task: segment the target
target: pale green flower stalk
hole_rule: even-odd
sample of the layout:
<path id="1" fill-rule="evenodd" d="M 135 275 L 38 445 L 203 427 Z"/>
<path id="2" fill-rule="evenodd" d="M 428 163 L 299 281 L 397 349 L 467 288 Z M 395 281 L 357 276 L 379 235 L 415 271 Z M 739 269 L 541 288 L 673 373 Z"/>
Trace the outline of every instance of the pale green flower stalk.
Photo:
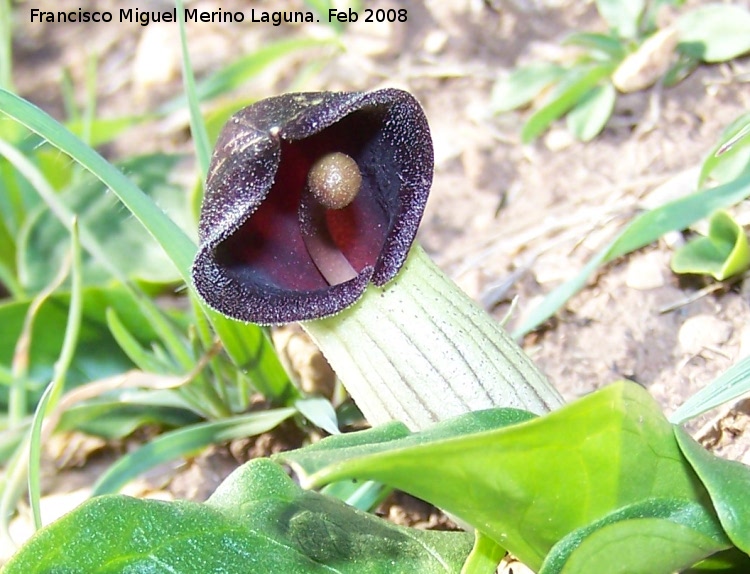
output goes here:
<path id="1" fill-rule="evenodd" d="M 352 306 L 331 317 L 300 323 L 319 347 L 368 421 L 374 425 L 394 420 L 402 421 L 412 430 L 422 429 L 436 422 L 471 411 L 495 407 L 512 407 L 543 414 L 563 405 L 562 398 L 529 358 L 496 321 L 481 309 L 436 266 L 419 246 L 414 246 L 401 270 L 392 281 L 381 287 L 370 285 L 360 300 Z"/>

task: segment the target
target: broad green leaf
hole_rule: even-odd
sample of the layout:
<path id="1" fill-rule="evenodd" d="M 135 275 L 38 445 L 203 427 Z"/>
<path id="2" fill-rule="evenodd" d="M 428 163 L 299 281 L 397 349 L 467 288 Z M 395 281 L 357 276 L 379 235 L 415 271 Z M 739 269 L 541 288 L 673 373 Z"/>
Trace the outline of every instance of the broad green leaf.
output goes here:
<path id="1" fill-rule="evenodd" d="M 676 25 L 680 33 L 680 40 L 679 49 L 689 55 L 707 62 L 719 62 L 729 60 L 745 53 L 750 50 L 750 11 L 745 7 L 734 4 L 711 4 L 694 9 L 684 14 L 678 18 Z"/>
<path id="2" fill-rule="evenodd" d="M 539 574 L 599 574 L 603 572 L 610 574 L 671 574 L 728 547 L 729 543 L 714 514 L 696 502 L 666 498 L 649 500 L 626 507 L 571 533 L 557 544 L 546 558 Z"/>
<path id="3" fill-rule="evenodd" d="M 583 66 L 570 70 L 550 94 L 543 106 L 533 113 L 522 128 L 521 137 L 523 143 L 529 143 L 547 129 L 551 123 L 566 113 L 592 89 L 613 71 L 613 65 L 608 63 L 591 66 Z"/>
<path id="4" fill-rule="evenodd" d="M 708 385 L 693 395 L 669 417 L 670 422 L 678 424 L 686 421 L 738 397 L 750 391 L 750 355 L 732 366 Z"/>
<path id="5" fill-rule="evenodd" d="M 84 181 L 68 189 L 61 195 L 61 199 L 78 217 L 117 268 L 128 277 L 158 284 L 179 282 L 180 276 L 164 253 L 149 235 L 144 234 L 142 226 L 122 209 L 103 185 L 92 177 L 87 177 Z M 48 209 L 43 209 L 29 221 L 19 245 L 21 252 L 21 277 L 28 290 L 35 291 L 50 281 L 62 256 L 68 231 Z M 173 169 L 180 157 L 158 154 L 131 159 L 120 166 L 137 185 L 175 221 L 184 229 L 190 229 L 193 224 L 184 190 L 169 181 Z M 86 284 L 102 284 L 112 279 L 110 273 L 95 259 L 89 255 L 84 260 Z"/>
<path id="6" fill-rule="evenodd" d="M 662 415 L 660 407 L 641 386 L 622 381 L 545 416 L 522 422 L 529 414 L 508 409 L 475 412 L 398 439 L 399 424 L 354 434 L 332 437 L 304 449 L 275 456 L 300 472 L 303 484 L 318 485 L 346 478 L 378 480 L 428 501 L 481 530 L 532 568 L 538 568 L 547 552 L 563 536 L 622 507 L 659 496 L 701 502 L 706 497 L 689 465 L 684 461 L 669 424 Z"/>
<path id="7" fill-rule="evenodd" d="M 632 220 L 622 232 L 608 245 L 591 259 L 577 275 L 554 290 L 527 317 L 525 322 L 513 333 L 514 338 L 524 335 L 552 316 L 567 300 L 584 287 L 589 277 L 597 267 L 651 243 L 670 231 L 685 229 L 697 221 L 707 217 L 716 210 L 728 207 L 750 196 L 750 174 L 729 183 L 683 197 L 641 214 Z"/>
<path id="8" fill-rule="evenodd" d="M 611 28 L 624 38 L 635 38 L 638 36 L 640 21 L 642 15 L 646 4 L 645 0 L 596 0 L 598 12 Z"/>
<path id="9" fill-rule="evenodd" d="M 622 60 L 627 54 L 624 44 L 620 39 L 612 35 L 606 34 L 586 32 L 575 32 L 567 36 L 563 41 L 563 45 L 573 45 L 597 52 L 611 60 L 618 61 Z"/>
<path id="10" fill-rule="evenodd" d="M 567 125 L 570 132 L 581 141 L 588 142 L 598 135 L 603 129 L 610 117 L 614 108 L 616 97 L 616 90 L 609 81 L 601 85 L 595 87 L 579 101 L 567 116 Z"/>
<path id="11" fill-rule="evenodd" d="M 162 463 L 190 455 L 211 444 L 243 437 L 255 436 L 272 429 L 297 412 L 292 408 L 283 408 L 240 415 L 212 422 L 200 423 L 163 434 L 152 440 L 147 444 L 119 459 L 101 475 L 94 486 L 93 495 L 110 494 L 118 491 L 129 481 L 146 471 Z"/>
<path id="12" fill-rule="evenodd" d="M 703 448 L 682 428 L 675 426 L 675 436 L 684 456 L 689 462 L 707 490 L 720 521 L 731 541 L 745 553 L 750 554 L 750 467 L 736 461 L 726 460 L 716 456 Z"/>
<path id="13" fill-rule="evenodd" d="M 514 70 L 506 77 L 501 78 L 494 84 L 491 97 L 491 108 L 494 113 L 502 113 L 528 104 L 544 90 L 564 77 L 565 69 L 554 63 L 535 63 Z"/>
<path id="14" fill-rule="evenodd" d="M 674 253 L 671 262 L 671 269 L 677 274 L 704 274 L 713 276 L 717 281 L 722 281 L 732 276 L 742 273 L 750 267 L 750 250 L 747 237 L 742 227 L 727 213 L 723 211 L 717 211 L 710 219 L 708 235 L 691 240 Z"/>
<path id="15" fill-rule="evenodd" d="M 721 184 L 738 178 L 750 170 L 750 113 L 746 113 L 733 122 L 724 130 L 720 139 L 711 151 L 701 167 L 698 186 L 703 187 L 709 178 Z"/>
<path id="16" fill-rule="evenodd" d="M 396 526 L 317 493 L 303 491 L 286 475 L 283 469 L 266 459 L 256 459 L 234 472 L 205 504 L 134 499 L 122 496 L 102 496 L 89 501 L 71 513 L 37 533 L 3 569 L 3 574 L 40 574 L 48 572 L 95 572 L 102 573 L 143 572 L 186 574 L 217 572 L 237 573 L 241 572 L 319 574 L 444 574 L 457 572 L 471 549 L 472 535 L 467 533 L 422 531 Z"/>

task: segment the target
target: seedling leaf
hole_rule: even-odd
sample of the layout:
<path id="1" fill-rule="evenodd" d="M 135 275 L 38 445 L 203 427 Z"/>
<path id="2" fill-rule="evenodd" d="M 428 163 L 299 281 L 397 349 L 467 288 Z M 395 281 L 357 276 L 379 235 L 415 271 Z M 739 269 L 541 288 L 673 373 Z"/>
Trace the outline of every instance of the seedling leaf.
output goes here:
<path id="1" fill-rule="evenodd" d="M 564 77 L 566 71 L 561 66 L 551 63 L 535 63 L 528 66 L 520 67 L 511 72 L 508 76 L 500 79 L 494 85 L 491 98 L 491 107 L 494 113 L 501 113 L 527 105 L 544 90 Z"/>
<path id="2" fill-rule="evenodd" d="M 583 66 L 570 70 L 550 95 L 547 103 L 533 113 L 522 129 L 521 136 L 523 143 L 529 143 L 547 129 L 551 123 L 566 113 L 590 90 L 611 73 L 613 65 L 608 63 L 592 66 Z"/>
<path id="3" fill-rule="evenodd" d="M 672 257 L 671 268 L 677 274 L 703 274 L 713 276 L 716 280 L 721 281 L 745 271 L 750 265 L 750 249 L 746 235 L 742 227 L 727 213 L 723 211 L 719 211 L 712 216 L 709 225 L 708 236 L 693 239 L 676 251 Z"/>
<path id="4" fill-rule="evenodd" d="M 570 132 L 581 141 L 588 142 L 598 135 L 603 129 L 610 117 L 614 108 L 616 96 L 616 90 L 609 81 L 601 85 L 595 87 L 580 100 L 567 116 L 567 125 Z"/>

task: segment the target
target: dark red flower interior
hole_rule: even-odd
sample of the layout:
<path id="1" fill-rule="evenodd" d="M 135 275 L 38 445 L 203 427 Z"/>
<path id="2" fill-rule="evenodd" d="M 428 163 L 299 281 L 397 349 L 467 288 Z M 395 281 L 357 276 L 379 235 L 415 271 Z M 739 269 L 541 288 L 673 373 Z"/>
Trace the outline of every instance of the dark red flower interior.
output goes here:
<path id="1" fill-rule="evenodd" d="M 216 261 L 226 268 L 228 274 L 243 280 L 291 290 L 315 290 L 327 288 L 329 284 L 310 255 L 302 236 L 299 209 L 309 170 L 318 158 L 331 152 L 344 152 L 356 161 L 362 174 L 362 189 L 351 205 L 339 210 L 325 209 L 326 230 L 319 230 L 324 239 L 331 239 L 356 271 L 375 264 L 392 223 L 389 216 L 393 203 L 398 201 L 400 182 L 387 174 L 392 173 L 395 159 L 381 133 L 386 108 L 370 106 L 352 113 L 319 133 L 298 141 L 281 140 L 280 164 L 273 185 L 264 201 L 246 222 L 216 248 Z"/>
<path id="2" fill-rule="evenodd" d="M 432 145 L 426 118 L 416 99 L 403 90 L 385 89 L 367 93 L 326 92 L 286 94 L 257 102 L 234 115 L 222 130 L 211 160 L 199 225 L 200 244 L 191 273 L 197 292 L 215 309 L 236 319 L 271 325 L 331 316 L 357 301 L 370 283 L 380 287 L 392 279 L 403 265 L 415 236 L 431 186 L 433 161 Z M 316 167 L 313 190 L 307 189 L 310 169 L 322 158 L 326 159 Z M 345 205 L 339 209 L 328 209 L 324 205 Z M 345 195 L 332 195 L 338 190 L 346 190 Z"/>

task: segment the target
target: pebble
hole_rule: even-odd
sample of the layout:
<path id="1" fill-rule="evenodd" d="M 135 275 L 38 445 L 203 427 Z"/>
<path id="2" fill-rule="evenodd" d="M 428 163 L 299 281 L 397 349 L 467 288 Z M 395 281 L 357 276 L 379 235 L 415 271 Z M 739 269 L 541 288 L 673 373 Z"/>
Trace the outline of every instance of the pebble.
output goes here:
<path id="1" fill-rule="evenodd" d="M 635 255 L 628 264 L 625 281 L 627 286 L 633 289 L 642 290 L 649 290 L 661 287 L 665 284 L 663 272 L 666 267 L 659 252 L 654 251 L 648 253 Z"/>

